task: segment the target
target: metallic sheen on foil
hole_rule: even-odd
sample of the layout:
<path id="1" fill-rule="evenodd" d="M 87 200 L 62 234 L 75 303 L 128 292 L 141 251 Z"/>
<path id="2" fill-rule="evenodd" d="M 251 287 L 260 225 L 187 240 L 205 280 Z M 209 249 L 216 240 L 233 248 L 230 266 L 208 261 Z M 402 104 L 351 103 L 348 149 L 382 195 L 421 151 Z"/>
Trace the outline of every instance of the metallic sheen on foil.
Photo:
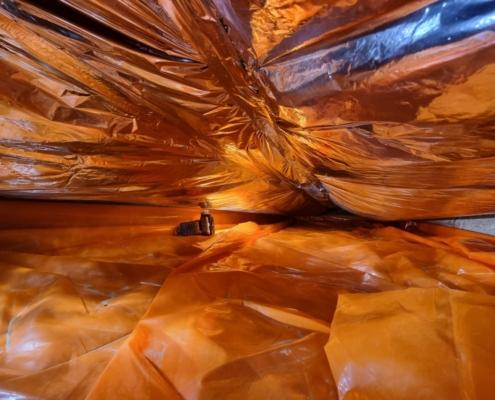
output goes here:
<path id="1" fill-rule="evenodd" d="M 332 0 L 148 0 L 144 1 L 72 0 L 48 1 L 2 0 L 0 11 L 0 195 L 16 197 L 98 200 L 191 206 L 207 198 L 213 208 L 278 213 L 316 213 L 336 205 L 355 213 L 382 220 L 462 216 L 495 212 L 495 2 L 488 0 Z"/>

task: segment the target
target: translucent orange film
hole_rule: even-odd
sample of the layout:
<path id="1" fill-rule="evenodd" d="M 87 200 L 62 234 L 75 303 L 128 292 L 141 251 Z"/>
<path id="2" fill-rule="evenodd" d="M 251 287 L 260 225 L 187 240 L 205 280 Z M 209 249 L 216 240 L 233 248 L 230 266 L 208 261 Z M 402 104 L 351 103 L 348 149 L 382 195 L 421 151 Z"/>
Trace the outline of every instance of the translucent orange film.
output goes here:
<path id="1" fill-rule="evenodd" d="M 291 225 L 280 221 L 249 222 L 245 215 L 224 213 L 215 237 L 180 237 L 171 235 L 173 224 L 152 222 L 177 219 L 173 209 L 127 206 L 128 215 L 146 215 L 152 224 L 122 223 L 122 215 L 100 214 L 94 212 L 108 206 L 67 204 L 59 209 L 85 218 L 85 223 L 74 223 L 50 214 L 53 226 L 42 226 L 43 218 L 19 228 L 6 227 L 20 217 L 12 208 L 0 232 L 1 262 L 2 330 L 0 364 L 0 392 L 4 398 L 29 399 L 219 399 L 309 398 L 320 399 L 419 399 L 490 399 L 495 320 L 495 239 L 489 236 L 423 224 L 409 226 L 407 230 L 356 220 L 329 218 L 302 220 Z M 16 202 L 5 205 L 35 212 L 52 205 Z"/>
<path id="2" fill-rule="evenodd" d="M 0 400 L 205 399 L 473 400 L 493 398 L 495 305 L 495 237 L 417 221 L 495 213 L 495 1 L 481 0 L 0 0 Z M 213 236 L 179 236 L 202 221 L 213 217 L 217 231 Z"/>

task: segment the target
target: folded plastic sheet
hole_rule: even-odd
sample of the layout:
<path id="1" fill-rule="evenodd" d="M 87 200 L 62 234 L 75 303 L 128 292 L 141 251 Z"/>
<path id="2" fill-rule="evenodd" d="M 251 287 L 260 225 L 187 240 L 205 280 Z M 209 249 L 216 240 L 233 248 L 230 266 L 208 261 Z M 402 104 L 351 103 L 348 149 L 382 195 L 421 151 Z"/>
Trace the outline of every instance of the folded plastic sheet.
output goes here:
<path id="1" fill-rule="evenodd" d="M 487 0 L 350 0 L 346 1 L 294 0 L 133 1 L 67 0 L 48 1 L 2 0 L 0 11 L 0 191 L 4 196 L 145 202 L 172 205 L 194 205 L 206 198 L 214 208 L 284 213 L 318 212 L 335 204 L 355 213 L 383 220 L 446 217 L 494 212 L 494 49 L 495 3 Z"/>
<path id="2" fill-rule="evenodd" d="M 424 224 L 409 224 L 403 228 L 344 218 L 307 218 L 291 223 L 266 219 L 248 223 L 245 215 L 219 213 L 220 229 L 215 238 L 171 236 L 172 225 L 181 217 L 176 209 L 124 206 L 127 212 L 111 213 L 112 206 L 73 204 L 60 205 L 58 214 L 40 212 L 58 204 L 23 202 L 5 206 L 0 233 L 1 284 L 0 396 L 18 399 L 259 399 L 264 398 L 311 399 L 385 399 L 491 399 L 492 388 L 495 314 L 495 239 L 491 236 Z M 30 221 L 28 210 L 38 210 L 39 219 Z M 72 220 L 66 217 L 68 210 L 76 217 Z"/>
<path id="3" fill-rule="evenodd" d="M 340 399 L 381 399 L 386 398 L 409 399 L 489 399 L 492 395 L 491 380 L 495 371 L 492 360 L 495 343 L 489 331 L 495 322 L 495 297 L 438 289 L 409 289 L 400 291 L 363 295 L 357 294 L 341 296 L 334 318 L 329 342 L 326 348 L 329 361 L 337 383 Z"/>
<path id="4" fill-rule="evenodd" d="M 172 229 L 178 221 L 193 217 L 196 210 L 111 205 L 14 202 L 2 201 L 0 207 L 0 333 L 0 398 L 31 399 L 83 399 L 106 365 L 133 330 L 138 320 L 143 316 L 164 280 L 172 270 L 202 252 L 196 245 L 203 238 L 172 236 Z M 216 212 L 218 228 L 223 229 L 245 219 L 244 215 Z M 260 217 L 267 222 L 276 222 L 272 217 Z"/>

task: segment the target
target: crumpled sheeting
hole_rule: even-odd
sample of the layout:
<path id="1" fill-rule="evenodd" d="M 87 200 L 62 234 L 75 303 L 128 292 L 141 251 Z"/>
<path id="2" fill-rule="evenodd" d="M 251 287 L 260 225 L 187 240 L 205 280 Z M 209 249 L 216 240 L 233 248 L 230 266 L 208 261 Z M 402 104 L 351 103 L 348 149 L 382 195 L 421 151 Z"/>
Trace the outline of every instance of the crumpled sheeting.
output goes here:
<path id="1" fill-rule="evenodd" d="M 0 394 L 21 399 L 111 399 L 115 398 L 184 399 L 246 399 L 275 398 L 350 399 L 356 396 L 366 399 L 456 398 L 490 399 L 495 305 L 495 239 L 491 236 L 426 224 L 408 224 L 401 228 L 345 218 L 304 218 L 290 226 L 282 221 L 262 220 L 231 225 L 246 220 L 243 215 L 220 213 L 222 227 L 214 238 L 171 236 L 176 209 L 127 206 L 127 213 L 105 213 L 102 205 L 65 204 L 55 216 L 48 214 L 29 225 L 21 207 L 42 210 L 51 204 L 23 202 L 3 216 L 0 242 L 2 265 L 2 333 L 0 359 Z M 63 216 L 68 209 L 77 217 L 72 221 Z M 144 225 L 130 221 L 141 214 Z M 13 227 L 19 217 L 21 228 Z M 51 217 L 55 227 L 47 226 Z"/>
<path id="2" fill-rule="evenodd" d="M 0 398 L 76 399 L 85 397 L 92 384 L 135 326 L 146 310 L 171 268 L 182 262 L 188 251 L 194 254 L 190 241 L 164 238 L 164 230 L 146 226 L 145 229 L 124 227 L 110 228 L 68 228 L 7 230 L 0 233 L 2 274 L 0 294 L 2 306 L 0 368 Z M 178 256 L 178 247 L 183 247 L 184 256 Z"/>
<path id="3" fill-rule="evenodd" d="M 172 229 L 178 221 L 192 217 L 197 210 L 131 206 L 61 203 L 2 202 L 0 206 L 0 316 L 0 397 L 22 399 L 81 399 L 85 397 L 106 365 L 114 356 L 145 312 L 165 279 L 172 270 L 202 252 L 197 245 L 204 237 L 172 237 Z M 218 228 L 223 229 L 246 218 L 242 214 L 216 213 Z M 272 217 L 260 217 L 267 221 L 276 222 Z"/>
<path id="4" fill-rule="evenodd" d="M 326 348 L 328 358 L 337 383 L 340 399 L 378 399 L 389 398 L 409 400 L 426 399 L 488 399 L 492 397 L 491 382 L 495 370 L 491 356 L 495 350 L 495 341 L 489 332 L 495 323 L 495 297 L 438 289 L 410 289 L 369 295 L 354 294 L 341 296 L 334 318 L 329 342 Z"/>
<path id="5" fill-rule="evenodd" d="M 276 213 L 316 213 L 335 204 L 357 214 L 388 220 L 448 217 L 495 212 L 494 180 L 494 49 L 495 4 L 485 0 L 345 0 L 332 2 L 317 0 L 201 0 L 129 1 L 71 0 L 53 1 L 3 0 L 0 12 L 0 193 L 5 196 L 119 201 L 191 206 L 208 198 L 213 208 Z"/>
<path id="6" fill-rule="evenodd" d="M 49 198 L 111 200 L 193 206 L 207 198 L 213 207 L 276 213 L 316 206 L 303 192 L 295 193 L 291 185 L 259 168 L 255 162 L 259 152 L 255 148 L 249 153 L 235 144 L 249 142 L 250 133 L 243 127 L 248 119 L 237 106 L 228 106 L 232 101 L 211 72 L 203 56 L 190 48 L 175 23 L 168 18 L 158 23 L 166 14 L 149 5 L 128 3 L 108 10 L 118 29 L 122 43 L 108 40 L 106 30 L 98 36 L 98 26 L 94 22 L 88 30 L 28 4 L 6 1 L 0 10 L 1 50 L 0 87 L 1 138 L 0 155 L 0 190 L 3 195 Z M 121 27 L 130 18 L 137 21 L 151 17 L 155 32 L 153 48 L 131 39 L 137 35 L 133 23 L 126 29 Z M 92 1 L 78 7 L 92 15 Z M 167 49 L 181 50 L 179 54 L 169 54 L 154 48 Z"/>

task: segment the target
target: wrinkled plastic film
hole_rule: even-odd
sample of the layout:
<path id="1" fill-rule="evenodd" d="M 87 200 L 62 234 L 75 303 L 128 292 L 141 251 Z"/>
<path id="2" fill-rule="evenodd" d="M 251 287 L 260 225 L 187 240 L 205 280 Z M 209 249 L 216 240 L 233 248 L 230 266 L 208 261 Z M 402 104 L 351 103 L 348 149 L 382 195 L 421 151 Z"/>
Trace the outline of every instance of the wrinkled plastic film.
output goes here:
<path id="1" fill-rule="evenodd" d="M 125 393 L 132 390 L 157 396 L 174 393 L 173 398 L 223 398 L 263 399 L 269 393 L 272 397 L 325 399 L 351 396 L 359 390 L 365 398 L 374 399 L 385 393 L 398 398 L 413 398 L 421 390 L 443 399 L 449 393 L 474 390 L 472 398 L 489 398 L 488 374 L 490 361 L 482 355 L 491 348 L 491 318 L 482 322 L 481 314 L 493 313 L 493 301 L 487 293 L 494 293 L 494 271 L 490 266 L 466 259 L 443 247 L 421 243 L 423 237 L 391 228 L 318 228 L 312 227 L 288 228 L 260 237 L 257 241 L 213 262 L 181 268 L 167 280 L 148 311 L 116 358 L 112 360 L 90 394 L 89 399 L 106 398 L 120 388 Z M 356 338 L 347 334 L 348 324 L 342 315 L 347 313 L 345 300 L 358 302 L 362 298 L 367 307 L 358 307 Z M 456 324 L 453 333 L 444 327 L 451 340 L 432 351 L 433 369 L 425 361 L 424 348 L 443 340 L 440 324 Z M 378 343 L 361 347 L 357 361 L 344 349 L 376 326 L 377 332 L 366 339 Z M 224 237 L 228 246 L 239 239 L 239 233 L 245 235 L 257 232 L 253 226 L 241 225 Z M 124 363 L 125 370 L 145 378 L 122 384 L 119 377 Z M 450 359 L 437 356 L 441 352 L 454 353 L 458 345 L 462 355 L 455 368 Z M 397 343 L 394 338 L 394 323 L 390 331 L 387 322 L 394 317 L 404 339 Z M 370 317 L 379 312 L 374 299 L 383 298 L 383 322 Z M 469 324 L 464 313 L 478 309 L 474 322 Z M 452 315 L 444 301 L 450 297 L 461 301 L 452 303 Z M 418 302 L 413 308 L 402 309 L 395 298 L 407 304 Z M 411 329 L 401 330 L 404 315 L 408 316 Z M 438 302 L 443 314 L 430 307 L 431 298 Z M 401 382 L 407 369 L 410 380 L 405 387 Z M 438 378 L 438 370 L 445 370 L 447 375 Z M 406 351 L 414 351 L 415 356 L 408 359 Z M 470 370 L 471 363 L 477 364 L 476 370 Z"/>
<path id="2" fill-rule="evenodd" d="M 26 219 L 21 229 L 9 224 L 9 219 L 22 221 L 22 206 L 45 211 L 50 203 L 35 204 L 28 202 L 11 209 L 0 233 L 2 264 L 2 350 L 0 393 L 22 399 L 39 398 L 81 399 L 132 398 L 138 393 L 145 398 L 214 399 L 219 397 L 257 399 L 267 396 L 290 398 L 350 398 L 358 392 L 373 400 L 389 395 L 405 400 L 418 391 L 440 398 L 465 391 L 477 399 L 490 399 L 492 317 L 495 286 L 494 237 L 426 224 L 409 225 L 404 229 L 342 218 L 305 219 L 292 226 L 276 220 L 240 223 L 245 216 L 219 213 L 219 231 L 213 238 L 171 236 L 171 232 L 181 209 L 127 206 L 127 213 L 106 213 L 98 225 L 98 208 L 114 206 L 65 204 L 77 219 L 67 220 L 63 206 L 57 214 L 43 214 L 55 223 L 51 228 L 41 218 L 30 226 Z M 138 215 L 145 224 L 132 222 Z"/>
<path id="3" fill-rule="evenodd" d="M 243 0 L 49 1 L 0 1 L 0 195 L 11 197 L 159 204 L 167 208 L 111 204 L 4 202 L 0 205 L 0 397 L 23 399 L 96 399 L 140 397 L 154 399 L 258 399 L 262 398 L 365 399 L 491 399 L 495 274 L 494 237 L 427 224 L 385 225 L 343 218 L 302 218 L 292 222 L 261 213 L 318 214 L 334 205 L 375 219 L 398 220 L 494 213 L 494 2 L 479 0 L 381 0 L 319 1 Z M 235 213 L 214 211 L 218 232 L 214 238 L 172 236 L 176 224 L 198 218 L 197 203 L 207 201 L 212 209 L 239 211 Z"/>
<path id="4" fill-rule="evenodd" d="M 334 203 L 355 213 L 381 219 L 428 218 L 493 213 L 493 72 L 493 6 L 485 1 L 347 1 L 343 2 L 215 1 L 120 2 L 112 5 L 98 0 L 36 3 L 4 0 L 0 16 L 2 64 L 1 191 L 3 195 L 51 198 L 112 200 L 173 205 L 194 205 L 207 198 L 214 208 L 284 213 L 326 209 Z"/>
<path id="5" fill-rule="evenodd" d="M 6 2 L 2 11 L 3 27 L 7 43 L 3 46 L 5 112 L 3 137 L 4 143 L 3 194 L 53 198 L 76 198 L 147 202 L 175 205 L 196 205 L 211 193 L 215 194 L 209 201 L 214 207 L 247 210 L 257 208 L 261 212 L 285 212 L 289 202 L 295 210 L 308 204 L 304 194 L 290 195 L 294 192 L 278 177 L 271 177 L 257 168 L 251 156 L 236 146 L 236 136 L 245 131 L 242 127 L 242 113 L 224 105 L 229 95 L 218 85 L 202 58 L 191 49 L 188 58 L 160 53 L 130 39 L 136 34 L 121 29 L 117 40 L 123 40 L 127 47 L 106 38 L 116 34 L 104 30 L 101 36 L 28 4 Z M 188 47 L 179 36 L 173 22 L 167 19 L 159 25 L 176 36 L 162 38 L 162 47 Z M 144 18 L 156 12 L 141 4 L 134 12 Z M 112 10 L 116 24 L 128 20 L 119 14 L 123 8 Z M 252 200 L 241 194 L 253 192 Z M 259 198 L 268 198 L 264 207 Z"/>
<path id="6" fill-rule="evenodd" d="M 462 399 L 466 398 L 481 399 L 490 399 L 490 381 L 493 371 L 489 356 L 493 351 L 493 341 L 487 328 L 495 321 L 493 296 L 489 296 L 437 289 L 410 289 L 399 291 L 366 295 L 344 295 L 340 297 L 326 351 L 336 380 L 340 399 L 363 397 L 367 399 L 392 398 L 408 399 L 429 398 Z M 362 329 L 366 329 L 367 335 L 362 335 Z"/>
<path id="7" fill-rule="evenodd" d="M 1 265 L 0 290 L 2 317 L 1 321 L 0 390 L 1 397 L 67 399 L 84 399 L 97 379 L 144 314 L 165 279 L 173 269 L 201 253 L 201 248 L 197 246 L 203 237 L 180 237 L 171 235 L 175 224 L 185 218 L 192 218 L 196 210 L 111 205 L 15 202 L 1 202 L 2 228 L 0 232 Z M 246 216 L 216 212 L 219 230 L 243 220 Z"/>

